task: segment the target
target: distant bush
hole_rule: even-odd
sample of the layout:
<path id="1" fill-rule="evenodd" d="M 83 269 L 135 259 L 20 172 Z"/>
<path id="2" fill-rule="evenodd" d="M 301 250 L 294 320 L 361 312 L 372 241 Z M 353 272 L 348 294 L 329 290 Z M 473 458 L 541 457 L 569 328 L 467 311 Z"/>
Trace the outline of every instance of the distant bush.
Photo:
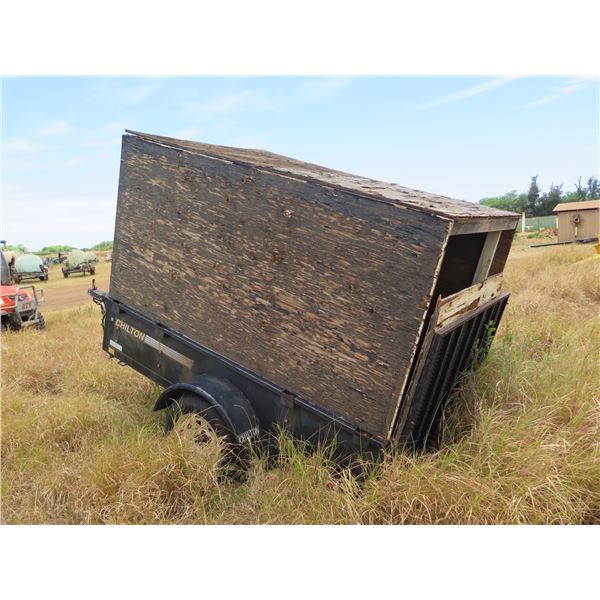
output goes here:
<path id="1" fill-rule="evenodd" d="M 73 247 L 66 245 L 53 245 L 44 247 L 40 250 L 39 250 L 38 254 L 54 254 L 72 251 Z"/>
<path id="2" fill-rule="evenodd" d="M 107 250 L 112 250 L 113 248 L 113 241 L 103 241 L 99 243 L 92 247 L 92 250 L 102 251 Z"/>
<path id="3" fill-rule="evenodd" d="M 15 245 L 6 245 L 3 249 L 10 251 L 15 251 L 23 253 L 28 253 L 28 249 L 23 245 L 22 244 L 19 244 Z"/>

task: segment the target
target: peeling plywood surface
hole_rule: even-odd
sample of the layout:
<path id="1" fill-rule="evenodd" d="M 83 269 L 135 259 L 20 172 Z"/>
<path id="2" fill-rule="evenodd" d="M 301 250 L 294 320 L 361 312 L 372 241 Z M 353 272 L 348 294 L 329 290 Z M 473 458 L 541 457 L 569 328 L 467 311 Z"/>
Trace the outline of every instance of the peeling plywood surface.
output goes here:
<path id="1" fill-rule="evenodd" d="M 501 294 L 501 290 L 503 275 L 504 274 L 500 273 L 490 277 L 485 280 L 448 297 L 439 299 L 436 308 L 436 329 L 438 330 L 444 327 L 448 327 L 468 313 L 476 309 L 497 297 Z"/>
<path id="2" fill-rule="evenodd" d="M 376 200 L 425 211 L 461 221 L 471 221 L 474 227 L 476 221 L 481 220 L 485 223 L 478 230 L 494 230 L 494 221 L 498 220 L 502 222 L 501 228 L 514 228 L 519 218 L 517 214 L 491 208 L 475 203 L 404 187 L 393 183 L 379 181 L 327 168 L 258 149 L 249 149 L 221 146 L 181 140 L 137 132 L 129 132 L 136 136 L 168 147 L 177 148 L 193 153 L 267 170 L 333 187 Z"/>

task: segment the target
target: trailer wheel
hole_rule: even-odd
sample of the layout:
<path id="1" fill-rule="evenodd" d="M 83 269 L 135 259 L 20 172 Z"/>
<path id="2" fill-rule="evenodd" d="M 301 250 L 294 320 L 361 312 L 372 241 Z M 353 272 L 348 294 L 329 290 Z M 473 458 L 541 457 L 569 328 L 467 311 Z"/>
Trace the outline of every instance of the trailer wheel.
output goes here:
<path id="1" fill-rule="evenodd" d="M 63 275 L 65 279 L 66 278 L 69 276 L 69 273 L 66 271 L 63 271 Z"/>
<path id="2" fill-rule="evenodd" d="M 165 411 L 165 431 L 168 433 L 172 430 L 176 422 L 182 415 L 194 413 L 206 421 L 211 428 L 221 437 L 225 438 L 229 445 L 232 440 L 231 433 L 214 407 L 208 402 L 196 394 L 189 392 L 184 392 L 180 397 L 172 402 Z M 205 436 L 199 436 L 198 443 L 205 443 L 207 440 Z"/>

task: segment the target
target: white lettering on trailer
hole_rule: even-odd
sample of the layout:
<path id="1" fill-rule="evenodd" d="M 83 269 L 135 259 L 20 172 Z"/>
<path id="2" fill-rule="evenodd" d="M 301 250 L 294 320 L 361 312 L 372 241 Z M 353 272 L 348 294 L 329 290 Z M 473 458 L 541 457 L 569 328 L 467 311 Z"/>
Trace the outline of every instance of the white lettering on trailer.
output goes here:
<path id="1" fill-rule="evenodd" d="M 259 429 L 257 427 L 253 427 L 242 433 L 238 435 L 238 440 L 242 443 L 243 443 L 255 437 L 257 437 L 260 433 Z"/>
<path id="2" fill-rule="evenodd" d="M 124 331 L 131 335 L 134 338 L 144 342 L 151 347 L 157 350 L 162 354 L 189 368 L 193 367 L 193 360 L 188 357 L 169 347 L 141 331 L 117 318 L 115 324 L 116 328 Z M 122 352 L 122 347 L 120 346 L 117 348 Z M 113 345 L 112 340 L 109 345 Z"/>

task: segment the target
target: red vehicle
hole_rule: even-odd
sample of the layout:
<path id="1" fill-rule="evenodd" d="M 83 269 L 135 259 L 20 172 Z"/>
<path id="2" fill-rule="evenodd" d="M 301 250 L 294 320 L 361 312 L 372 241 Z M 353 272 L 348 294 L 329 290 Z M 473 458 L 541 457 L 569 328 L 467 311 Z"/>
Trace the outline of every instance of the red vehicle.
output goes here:
<path id="1" fill-rule="evenodd" d="M 2 331 L 8 329 L 19 330 L 25 327 L 33 326 L 43 330 L 45 326 L 45 320 L 39 309 L 39 304 L 42 298 L 38 298 L 38 293 L 33 285 L 24 286 L 12 285 L 9 268 L 4 254 L 0 252 L 1 269 L 0 292 L 0 314 Z"/>

